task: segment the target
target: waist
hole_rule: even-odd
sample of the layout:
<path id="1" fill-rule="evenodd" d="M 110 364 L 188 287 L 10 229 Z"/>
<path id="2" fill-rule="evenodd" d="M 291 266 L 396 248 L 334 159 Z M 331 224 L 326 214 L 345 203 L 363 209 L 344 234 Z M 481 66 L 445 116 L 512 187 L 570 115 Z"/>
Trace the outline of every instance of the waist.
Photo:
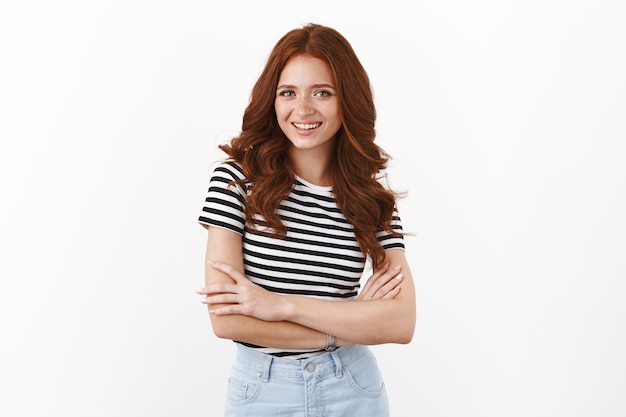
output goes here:
<path id="1" fill-rule="evenodd" d="M 286 377 L 302 375 L 302 373 L 306 371 L 310 373 L 314 370 L 330 372 L 334 373 L 341 372 L 344 367 L 364 356 L 372 354 L 368 346 L 360 345 L 352 345 L 339 347 L 333 352 L 326 352 L 303 360 L 285 358 L 274 356 L 237 343 L 236 363 L 260 374 L 266 374 L 271 368 L 271 373 L 275 375 L 281 375 Z"/>

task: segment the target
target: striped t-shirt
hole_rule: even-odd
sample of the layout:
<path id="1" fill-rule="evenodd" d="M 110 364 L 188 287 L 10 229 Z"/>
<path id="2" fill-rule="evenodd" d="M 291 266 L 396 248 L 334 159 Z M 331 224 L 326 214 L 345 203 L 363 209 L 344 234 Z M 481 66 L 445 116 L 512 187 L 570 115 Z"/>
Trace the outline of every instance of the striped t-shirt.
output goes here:
<path id="1" fill-rule="evenodd" d="M 288 230 L 285 238 L 275 238 L 250 230 L 245 223 L 245 201 L 247 193 L 245 186 L 229 185 L 232 181 L 245 178 L 241 167 L 235 162 L 223 162 L 216 167 L 211 177 L 207 196 L 199 220 L 201 225 L 225 228 L 241 235 L 243 242 L 243 256 L 245 275 L 253 282 L 272 292 L 313 297 L 332 300 L 351 300 L 357 297 L 366 260 L 357 243 L 352 226 L 337 207 L 331 188 L 314 185 L 296 177 L 292 192 L 279 206 L 279 215 Z M 243 343 L 266 353 L 298 359 L 314 356 L 325 351 L 316 349 L 307 351 L 274 349 Z M 382 230 L 377 236 L 384 249 L 398 248 L 405 249 L 402 236 L 395 237 Z M 394 231 L 403 232 L 400 219 L 395 212 L 392 223 Z M 263 221 L 258 214 L 255 221 Z"/>

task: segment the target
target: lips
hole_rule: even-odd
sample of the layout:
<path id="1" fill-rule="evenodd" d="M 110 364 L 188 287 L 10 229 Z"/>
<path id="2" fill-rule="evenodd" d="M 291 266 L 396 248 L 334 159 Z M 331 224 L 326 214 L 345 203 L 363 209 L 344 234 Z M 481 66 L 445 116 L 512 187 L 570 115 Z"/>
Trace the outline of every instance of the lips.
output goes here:
<path id="1" fill-rule="evenodd" d="M 322 124 L 318 122 L 319 123 L 293 123 L 293 126 L 300 130 L 311 130 L 316 128 L 320 126 Z"/>

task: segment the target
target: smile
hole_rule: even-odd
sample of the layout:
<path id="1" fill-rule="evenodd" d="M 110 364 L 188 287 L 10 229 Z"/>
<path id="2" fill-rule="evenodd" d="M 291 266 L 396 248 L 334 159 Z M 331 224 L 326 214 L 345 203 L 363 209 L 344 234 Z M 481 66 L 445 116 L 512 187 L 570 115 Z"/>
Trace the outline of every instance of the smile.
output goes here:
<path id="1" fill-rule="evenodd" d="M 309 124 L 301 123 L 293 123 L 293 124 L 297 129 L 304 130 L 309 130 L 314 129 L 320 126 L 322 124 L 318 122 L 318 123 Z"/>

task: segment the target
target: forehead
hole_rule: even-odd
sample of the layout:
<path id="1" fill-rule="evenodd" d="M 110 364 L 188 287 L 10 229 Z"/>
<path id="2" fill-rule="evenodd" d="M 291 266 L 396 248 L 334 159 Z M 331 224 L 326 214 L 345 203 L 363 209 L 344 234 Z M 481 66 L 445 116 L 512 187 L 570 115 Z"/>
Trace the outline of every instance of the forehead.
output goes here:
<path id="1" fill-rule="evenodd" d="M 334 84 L 334 79 L 333 74 L 329 64 L 323 60 L 309 56 L 299 55 L 292 58 L 287 62 L 282 71 L 279 78 L 279 84 L 289 83 L 294 85 L 311 83 L 313 84 L 323 82 L 329 84 Z"/>

